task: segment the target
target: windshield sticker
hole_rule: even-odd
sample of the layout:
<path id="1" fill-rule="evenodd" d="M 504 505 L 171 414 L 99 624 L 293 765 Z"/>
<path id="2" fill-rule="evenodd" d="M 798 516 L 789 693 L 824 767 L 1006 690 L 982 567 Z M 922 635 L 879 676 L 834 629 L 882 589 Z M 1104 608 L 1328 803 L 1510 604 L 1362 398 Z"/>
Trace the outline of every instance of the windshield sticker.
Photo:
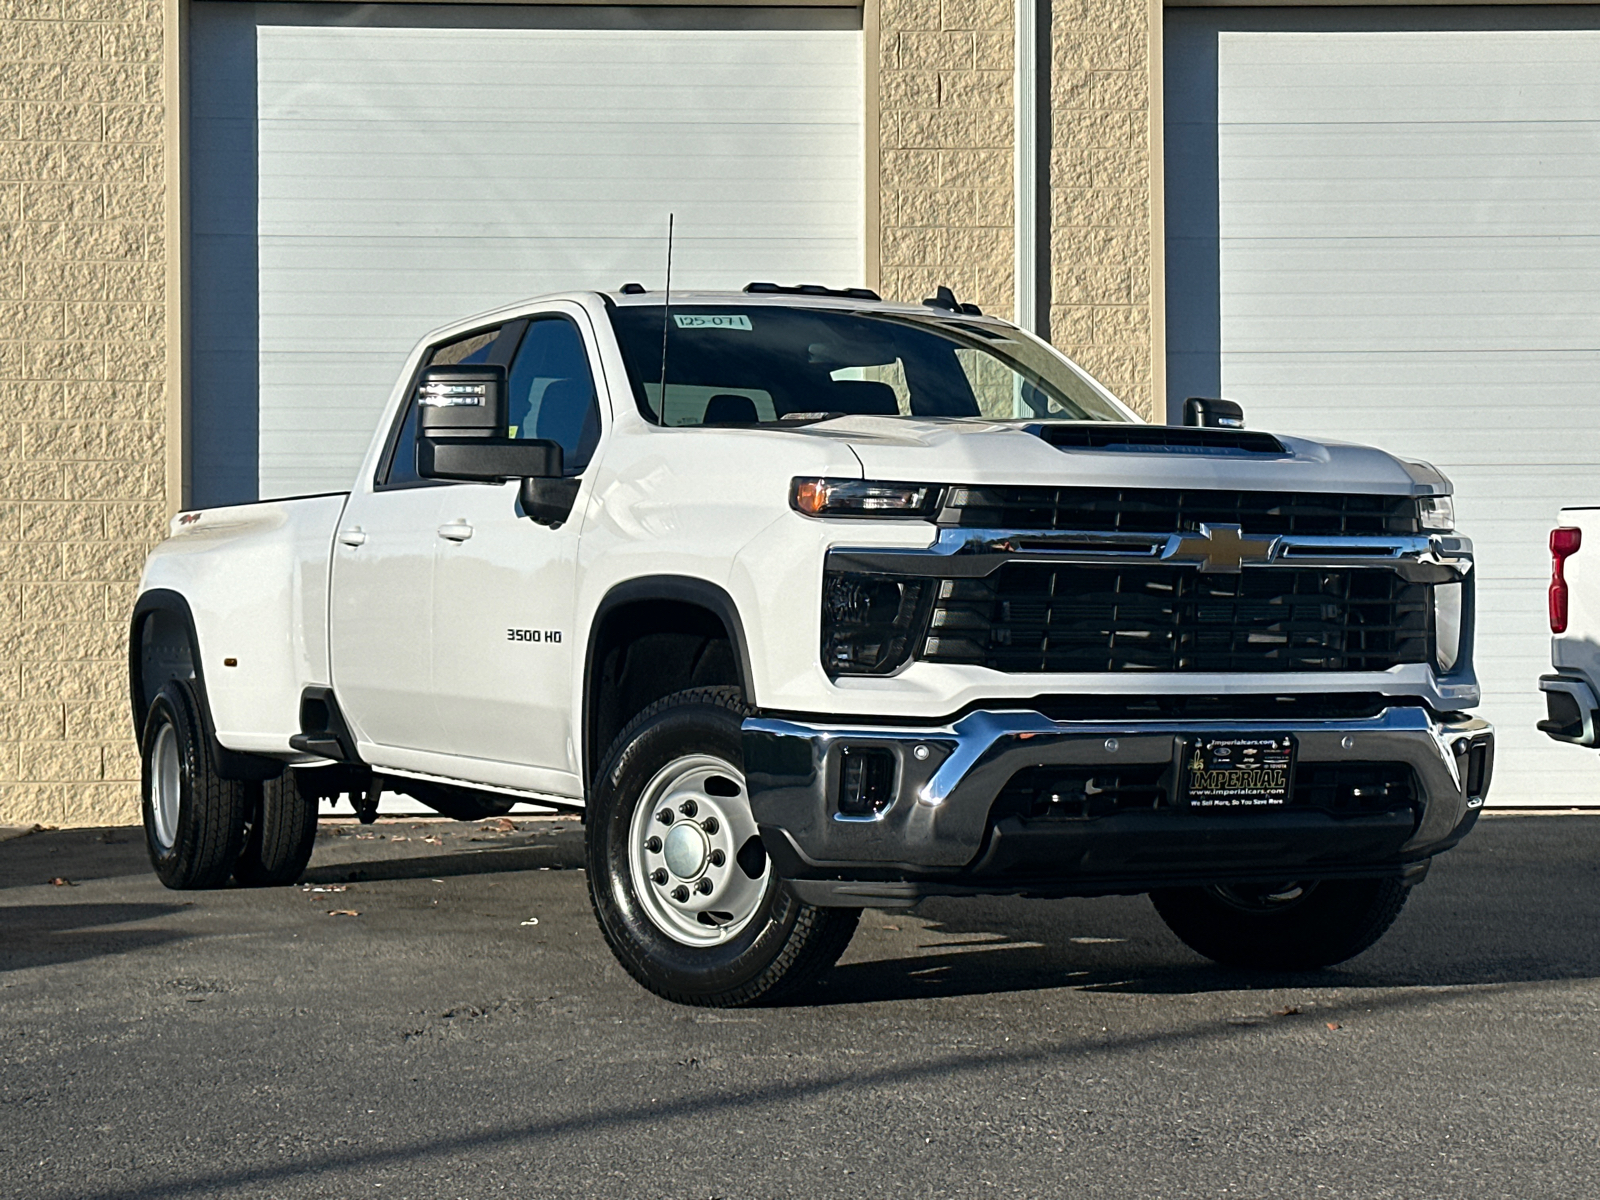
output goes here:
<path id="1" fill-rule="evenodd" d="M 741 314 L 673 314 L 676 325 L 682 329 L 715 329 L 752 331 L 753 327 L 748 316 Z"/>

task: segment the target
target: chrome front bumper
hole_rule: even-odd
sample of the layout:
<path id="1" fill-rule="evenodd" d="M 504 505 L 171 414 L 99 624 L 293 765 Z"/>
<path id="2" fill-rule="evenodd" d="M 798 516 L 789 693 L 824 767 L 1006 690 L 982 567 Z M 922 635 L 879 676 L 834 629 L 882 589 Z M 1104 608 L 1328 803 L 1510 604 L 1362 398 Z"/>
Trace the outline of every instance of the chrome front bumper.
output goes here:
<path id="1" fill-rule="evenodd" d="M 1483 803 L 1492 771 L 1493 733 L 1487 722 L 1466 715 L 1438 716 L 1421 707 L 1396 705 L 1368 718 L 1311 721 L 1139 722 L 1053 721 L 1033 711 L 976 711 L 946 725 L 824 724 L 752 716 L 743 723 L 746 774 L 754 815 L 779 872 L 813 903 L 878 903 L 937 891 L 1024 891 L 1054 894 L 1098 894 L 1208 881 L 1407 873 L 1466 834 Z M 1055 766 L 1114 768 L 1173 762 L 1179 739 L 1194 735 L 1294 733 L 1301 763 L 1396 763 L 1412 767 L 1419 792 L 1416 806 L 1397 813 L 1342 815 L 1288 806 L 1263 812 L 1202 814 L 1171 805 L 1076 820 L 996 823 L 991 811 L 1004 786 L 1022 769 Z M 863 818 L 839 812 L 841 758 L 853 749 L 886 749 L 895 761 L 892 799 L 882 811 Z"/>

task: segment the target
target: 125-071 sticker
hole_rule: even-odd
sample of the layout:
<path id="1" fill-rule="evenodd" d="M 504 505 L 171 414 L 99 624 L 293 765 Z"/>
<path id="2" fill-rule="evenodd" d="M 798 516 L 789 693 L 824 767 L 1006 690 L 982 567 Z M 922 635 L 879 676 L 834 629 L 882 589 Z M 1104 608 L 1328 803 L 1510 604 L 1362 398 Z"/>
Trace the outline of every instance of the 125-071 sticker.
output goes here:
<path id="1" fill-rule="evenodd" d="M 507 628 L 507 641 L 531 643 L 562 643 L 562 630 L 548 630 Z"/>

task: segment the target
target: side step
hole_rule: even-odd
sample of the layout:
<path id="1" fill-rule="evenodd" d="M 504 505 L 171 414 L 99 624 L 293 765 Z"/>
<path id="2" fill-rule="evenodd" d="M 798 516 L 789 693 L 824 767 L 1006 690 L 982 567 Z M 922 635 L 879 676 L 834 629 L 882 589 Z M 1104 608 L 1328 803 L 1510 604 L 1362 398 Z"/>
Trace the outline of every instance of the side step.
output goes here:
<path id="1" fill-rule="evenodd" d="M 300 732 L 290 737 L 290 746 L 302 752 L 342 763 L 357 764 L 361 762 L 352 736 L 331 687 L 312 686 L 304 689 L 300 704 Z"/>

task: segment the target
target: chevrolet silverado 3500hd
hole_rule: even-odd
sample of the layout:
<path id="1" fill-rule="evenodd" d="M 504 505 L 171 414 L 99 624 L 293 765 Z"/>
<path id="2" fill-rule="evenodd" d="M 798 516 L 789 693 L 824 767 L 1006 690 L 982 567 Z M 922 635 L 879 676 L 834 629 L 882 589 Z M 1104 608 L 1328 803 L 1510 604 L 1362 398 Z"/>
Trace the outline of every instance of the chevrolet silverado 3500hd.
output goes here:
<path id="1" fill-rule="evenodd" d="M 921 306 L 884 303 L 867 290 L 753 284 L 741 293 L 571 293 L 529 301 L 438 329 L 410 354 L 349 492 L 179 513 L 146 567 L 130 626 L 130 697 L 143 755 L 144 820 L 155 871 L 172 888 L 291 883 L 308 860 L 319 798 L 345 796 L 370 815 L 379 789 L 401 790 L 457 819 L 493 815 L 519 799 L 583 809 L 590 894 L 601 929 L 622 964 L 642 985 L 687 1004 L 746 1004 L 790 992 L 836 961 L 865 906 L 902 907 L 929 895 L 1150 895 L 1169 927 L 1199 953 L 1239 967 L 1313 968 L 1350 958 L 1382 935 L 1431 861 L 1469 831 L 1486 796 L 1494 750 L 1472 666 L 1472 545 L 1454 531 L 1449 482 L 1433 468 L 1372 449 L 1251 431 L 1227 402 L 1193 401 L 1191 425 L 1149 426 L 1045 342 L 941 293 Z"/>

